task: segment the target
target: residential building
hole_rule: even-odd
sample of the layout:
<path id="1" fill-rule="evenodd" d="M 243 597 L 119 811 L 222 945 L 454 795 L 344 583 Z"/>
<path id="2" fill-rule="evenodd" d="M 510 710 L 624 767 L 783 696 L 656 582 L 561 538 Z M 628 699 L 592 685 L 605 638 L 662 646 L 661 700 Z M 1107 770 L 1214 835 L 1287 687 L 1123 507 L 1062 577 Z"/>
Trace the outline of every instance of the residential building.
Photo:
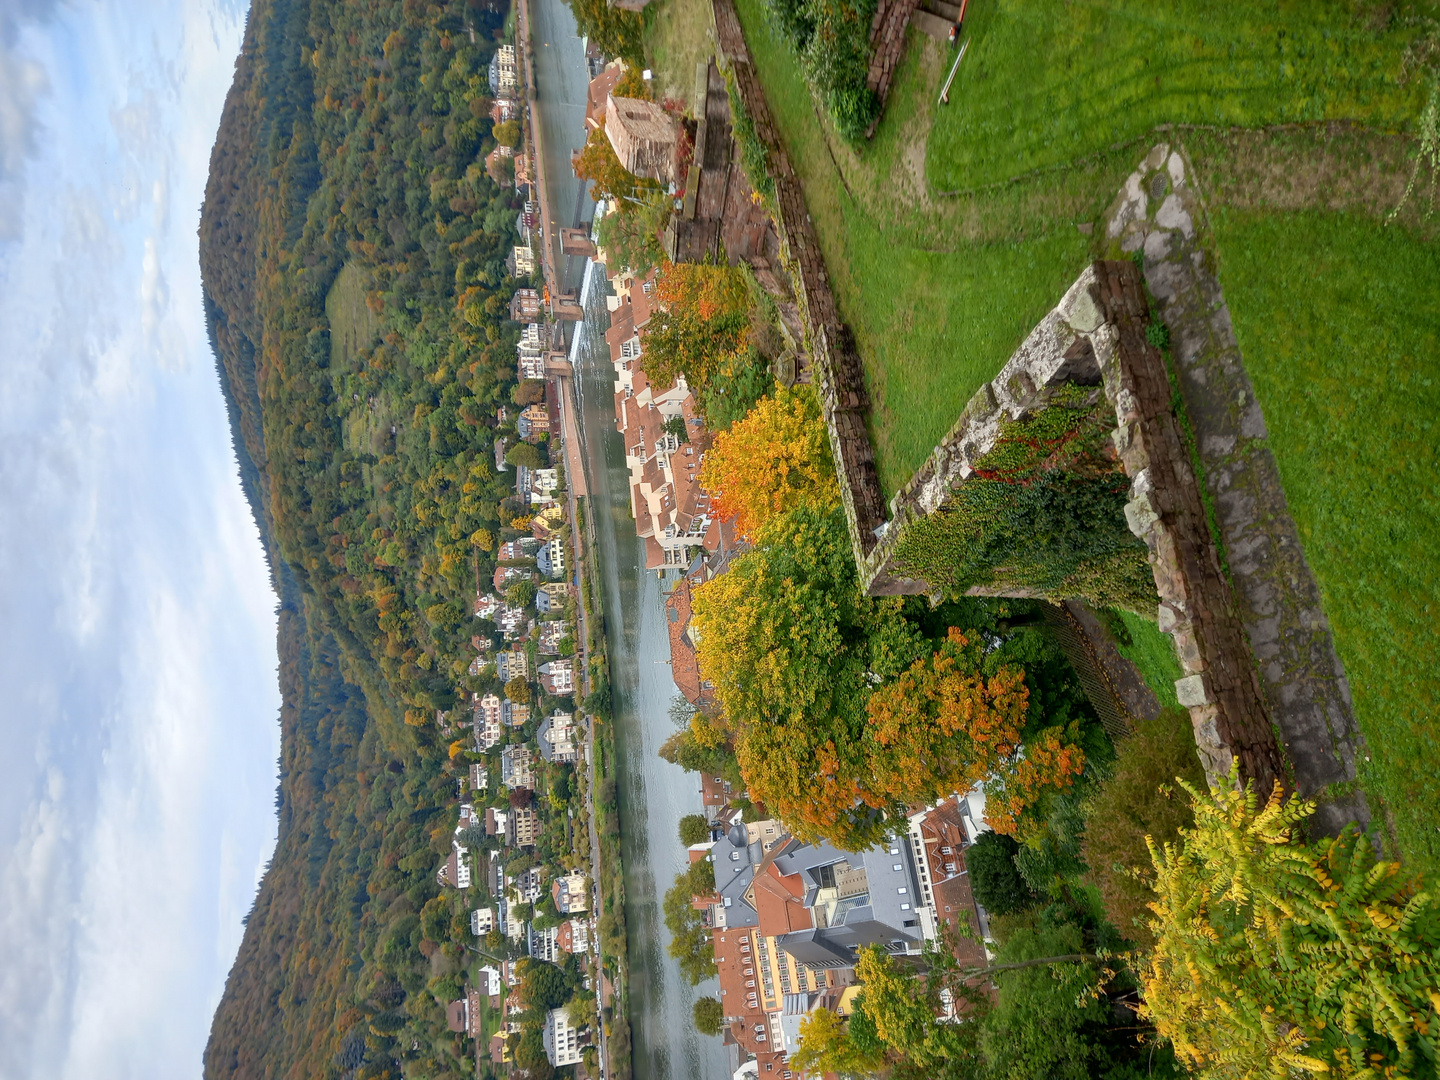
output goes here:
<path id="1" fill-rule="evenodd" d="M 556 878 L 551 887 L 551 894 L 559 913 L 571 915 L 588 911 L 590 898 L 585 875 L 578 872 L 573 872 L 567 875 Z"/>
<path id="2" fill-rule="evenodd" d="M 535 470 L 532 476 L 532 502 L 541 503 L 547 503 L 554 500 L 560 487 L 560 482 L 558 470 L 554 468 L 544 468 Z"/>
<path id="3" fill-rule="evenodd" d="M 534 903 L 539 899 L 542 890 L 543 872 L 541 868 L 535 867 L 523 872 L 511 880 L 509 888 L 509 894 L 516 903 Z"/>
<path id="4" fill-rule="evenodd" d="M 514 540 L 507 541 L 501 544 L 497 552 L 497 561 L 506 562 L 522 560 L 530 557 L 538 546 L 538 542 L 530 537 L 521 537 Z"/>
<path id="5" fill-rule="evenodd" d="M 529 679 L 529 661 L 528 654 L 522 646 L 516 646 L 511 649 L 497 653 L 496 660 L 496 675 L 503 683 L 517 677 Z"/>
<path id="6" fill-rule="evenodd" d="M 550 420 L 549 411 L 543 403 L 535 403 L 526 407 L 517 418 L 517 433 L 523 438 L 537 437 L 550 432 Z"/>
<path id="7" fill-rule="evenodd" d="M 522 745 L 509 745 L 503 749 L 501 757 L 501 784 L 513 790 L 519 788 L 534 789 L 534 774 L 532 766 L 532 756 L 529 747 Z"/>
<path id="8" fill-rule="evenodd" d="M 489 780 L 488 768 L 483 763 L 472 763 L 469 771 L 470 789 L 475 792 L 484 792 L 488 790 Z"/>
<path id="9" fill-rule="evenodd" d="M 564 538 L 558 534 L 550 538 L 548 542 L 536 552 L 537 566 L 541 573 L 552 579 L 564 577 L 566 572 L 566 544 Z"/>
<path id="10" fill-rule="evenodd" d="M 529 847 L 534 846 L 539 830 L 539 823 L 537 815 L 534 809 L 530 807 L 523 807 L 511 811 L 511 818 L 512 834 L 510 841 L 513 846 L 520 847 Z"/>
<path id="11" fill-rule="evenodd" d="M 478 937 L 483 936 L 493 930 L 495 926 L 495 912 L 493 907 L 484 907 L 471 910 L 470 916 L 470 926 L 472 935 Z"/>
<path id="12" fill-rule="evenodd" d="M 462 890 L 470 888 L 472 869 L 469 855 L 465 846 L 452 837 L 451 851 L 445 862 L 441 864 L 436 876 L 437 884 L 443 887 L 457 888 Z"/>
<path id="13" fill-rule="evenodd" d="M 530 706 L 525 703 L 514 702 L 507 698 L 501 702 L 501 719 L 503 724 L 510 727 L 521 727 L 529 720 Z"/>
<path id="14" fill-rule="evenodd" d="M 556 1068 L 577 1064 L 581 1061 L 581 1049 L 578 1030 L 571 1025 L 567 1007 L 548 1010 L 542 1034 L 542 1042 L 549 1062 Z"/>
<path id="15" fill-rule="evenodd" d="M 562 582 L 544 583 L 538 588 L 536 598 L 537 610 L 542 614 L 547 614 L 558 611 L 564 610 L 568 600 L 573 593 L 573 586 Z"/>
<path id="16" fill-rule="evenodd" d="M 485 827 L 487 836 L 504 838 L 508 835 L 510 816 L 509 812 L 492 808 L 486 809 L 485 820 Z M 498 894 L 498 890 L 492 888 L 492 893 Z"/>
<path id="17" fill-rule="evenodd" d="M 532 275 L 536 268 L 536 260 L 532 249 L 527 245 L 516 245 L 513 249 L 511 259 L 513 264 L 515 277 L 522 277 Z"/>
<path id="18" fill-rule="evenodd" d="M 541 316 L 541 298 L 538 290 L 531 288 L 519 288 L 512 296 L 510 303 L 509 316 L 511 320 L 518 322 L 533 322 Z"/>
<path id="19" fill-rule="evenodd" d="M 537 731 L 537 743 L 541 757 L 547 761 L 559 763 L 575 763 L 578 759 L 577 733 L 572 713 L 556 711 L 542 721 Z"/>
<path id="20" fill-rule="evenodd" d="M 519 74 L 515 45 L 506 44 L 500 46 L 492 56 L 489 71 L 489 81 L 492 94 L 498 97 L 512 98 L 517 94 L 519 86 Z"/>
<path id="21" fill-rule="evenodd" d="M 668 388 L 653 386 L 642 366 L 642 331 L 649 321 L 657 283 L 653 271 L 644 280 L 623 272 L 610 278 L 617 294 L 609 299 L 612 327 L 605 333 L 616 375 L 615 404 L 617 427 L 625 441 L 631 499 L 637 534 L 645 541 L 647 570 L 682 569 L 690 564 L 693 552 L 719 541 L 712 537 L 711 500 L 698 484 L 699 468 L 711 441 L 700 418 L 693 394 L 682 377 Z"/>
<path id="22" fill-rule="evenodd" d="M 985 946 L 973 938 L 977 932 L 988 940 L 988 920 L 972 894 L 964 853 L 969 841 L 960 804 L 957 800 L 948 800 L 936 806 L 910 816 L 907 836 L 919 876 L 921 925 L 930 941 L 938 938 L 940 924 L 948 924 L 953 932 L 952 941 L 957 957 L 962 963 L 983 966 L 988 962 Z"/>
<path id="23" fill-rule="evenodd" d="M 551 696 L 562 696 L 572 694 L 576 688 L 573 658 L 565 658 L 552 661 L 539 665 L 539 675 L 541 684 Z"/>
<path id="24" fill-rule="evenodd" d="M 589 926 L 587 922 L 581 919 L 570 919 L 559 925 L 557 936 L 557 945 L 562 951 L 575 954 L 585 954 L 589 952 Z"/>
<path id="25" fill-rule="evenodd" d="M 450 1031 L 458 1033 L 465 1033 L 469 1027 L 468 1018 L 468 1000 L 463 998 L 449 1003 L 446 1009 L 447 1026 Z"/>
<path id="26" fill-rule="evenodd" d="M 551 927 L 544 929 L 538 929 L 532 924 L 530 928 L 527 944 L 527 954 L 533 958 L 553 963 L 557 960 L 559 952 L 558 941 L 558 927 Z"/>
<path id="27" fill-rule="evenodd" d="M 475 703 L 474 718 L 474 744 L 477 751 L 483 753 L 500 743 L 502 730 L 502 700 L 493 693 L 482 697 Z"/>
<path id="28" fill-rule="evenodd" d="M 543 654 L 555 655 L 560 652 L 561 643 L 572 634 L 573 626 L 568 620 L 553 620 L 540 623 L 538 630 L 538 651 Z"/>
<path id="29" fill-rule="evenodd" d="M 742 1052 L 757 1057 L 772 1051 L 768 1017 L 761 1007 L 758 986 L 757 964 L 751 929 L 717 929 L 713 935 L 713 944 L 720 986 L 720 999 L 724 1013 L 722 1021 L 726 1030 L 726 1042 L 737 1043 Z"/>
<path id="30" fill-rule="evenodd" d="M 487 965 L 477 968 L 475 986 L 481 995 L 491 999 L 495 1006 L 499 1005 L 498 997 L 502 994 L 502 980 L 500 971 L 494 966 Z"/>

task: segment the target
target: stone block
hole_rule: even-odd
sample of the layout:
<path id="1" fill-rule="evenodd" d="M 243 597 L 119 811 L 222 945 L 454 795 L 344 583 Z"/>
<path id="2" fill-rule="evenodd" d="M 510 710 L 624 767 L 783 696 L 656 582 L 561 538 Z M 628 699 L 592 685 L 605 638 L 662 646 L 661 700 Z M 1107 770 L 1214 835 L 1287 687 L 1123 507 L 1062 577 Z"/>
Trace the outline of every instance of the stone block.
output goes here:
<path id="1" fill-rule="evenodd" d="M 1177 700 L 1182 707 L 1191 708 L 1213 704 L 1206 676 L 1203 672 L 1190 675 L 1175 681 Z"/>

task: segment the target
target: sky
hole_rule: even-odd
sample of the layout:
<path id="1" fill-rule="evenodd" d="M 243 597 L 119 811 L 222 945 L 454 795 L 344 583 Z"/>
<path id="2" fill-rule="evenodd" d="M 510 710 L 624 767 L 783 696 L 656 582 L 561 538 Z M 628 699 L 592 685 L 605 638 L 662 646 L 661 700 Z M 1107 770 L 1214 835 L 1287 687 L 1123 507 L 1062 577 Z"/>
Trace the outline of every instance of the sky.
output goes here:
<path id="1" fill-rule="evenodd" d="M 198 1077 L 209 1025 L 275 837 L 274 799 L 279 745 L 274 595 L 250 510 L 243 498 L 201 305 L 197 229 L 209 154 L 243 29 L 242 0 L 0 0 L 0 1080 Z"/>

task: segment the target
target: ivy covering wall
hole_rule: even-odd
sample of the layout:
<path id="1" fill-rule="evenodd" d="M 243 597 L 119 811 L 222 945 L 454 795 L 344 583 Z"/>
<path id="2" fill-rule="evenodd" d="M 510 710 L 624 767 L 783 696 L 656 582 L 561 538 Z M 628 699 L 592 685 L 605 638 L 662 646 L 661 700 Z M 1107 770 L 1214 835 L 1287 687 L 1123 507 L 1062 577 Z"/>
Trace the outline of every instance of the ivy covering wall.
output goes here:
<path id="1" fill-rule="evenodd" d="M 895 570 L 953 593 L 980 591 L 1060 600 L 1079 597 L 1098 607 L 1119 607 L 1149 614 L 1158 602 L 1145 545 L 1128 530 L 1124 514 L 1130 483 L 1110 443 L 1115 414 L 1099 387 L 1067 386 L 1056 393 L 1046 407 L 1023 419 L 1005 423 L 993 448 L 978 461 L 970 477 L 954 486 L 946 503 L 932 514 L 910 523 L 896 543 Z"/>

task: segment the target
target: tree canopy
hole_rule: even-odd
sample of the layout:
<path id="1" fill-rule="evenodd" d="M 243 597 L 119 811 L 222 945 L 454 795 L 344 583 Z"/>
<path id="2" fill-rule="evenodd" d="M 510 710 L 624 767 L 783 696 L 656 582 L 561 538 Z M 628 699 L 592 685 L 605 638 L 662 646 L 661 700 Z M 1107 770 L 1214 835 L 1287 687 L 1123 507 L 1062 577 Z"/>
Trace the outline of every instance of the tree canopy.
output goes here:
<path id="1" fill-rule="evenodd" d="M 749 537 L 774 516 L 808 502 L 823 506 L 838 506 L 839 496 L 827 433 L 815 390 L 807 384 L 790 388 L 780 387 L 761 401 L 727 431 L 718 432 L 701 468 L 700 484 L 712 494 L 716 516 L 733 522 L 739 534 Z"/>

